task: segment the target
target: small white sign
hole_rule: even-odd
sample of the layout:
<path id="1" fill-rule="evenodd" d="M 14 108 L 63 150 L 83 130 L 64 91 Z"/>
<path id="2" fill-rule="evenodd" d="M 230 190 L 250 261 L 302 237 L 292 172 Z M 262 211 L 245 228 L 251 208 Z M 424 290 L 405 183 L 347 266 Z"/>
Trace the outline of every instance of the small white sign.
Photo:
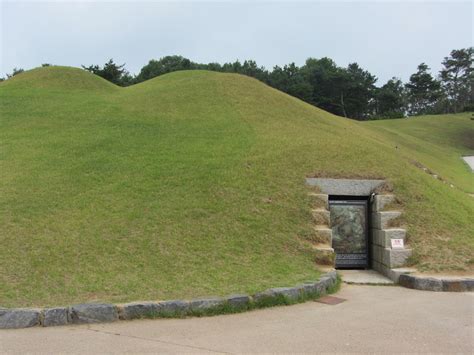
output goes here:
<path id="1" fill-rule="evenodd" d="M 404 240 L 402 239 L 391 239 L 391 247 L 394 248 L 404 248 Z"/>

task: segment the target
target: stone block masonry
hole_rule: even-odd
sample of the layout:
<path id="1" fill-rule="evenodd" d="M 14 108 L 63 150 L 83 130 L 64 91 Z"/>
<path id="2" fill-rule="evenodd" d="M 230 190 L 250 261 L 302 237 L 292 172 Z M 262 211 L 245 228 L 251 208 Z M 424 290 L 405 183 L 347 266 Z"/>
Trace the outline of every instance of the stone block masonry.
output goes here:
<path id="1" fill-rule="evenodd" d="M 40 324 L 40 320 L 41 312 L 37 310 L 31 309 L 10 309 L 0 308 L 0 329 L 14 329 L 32 327 Z"/>
<path id="2" fill-rule="evenodd" d="M 332 246 L 332 234 L 329 207 L 329 196 L 359 196 L 364 199 L 370 196 L 370 243 L 370 255 L 372 268 L 397 282 L 399 274 L 392 270 L 404 265 L 411 254 L 411 250 L 404 248 L 392 248 L 392 239 L 402 239 L 405 246 L 406 236 L 405 229 L 393 226 L 401 215 L 400 211 L 385 210 L 396 201 L 396 196 L 390 193 L 372 194 L 384 185 L 385 180 L 363 180 L 316 178 L 307 178 L 306 183 L 310 186 L 315 186 L 319 189 L 319 193 L 310 193 L 314 233 L 307 239 L 313 243 L 316 263 L 322 265 L 333 264 L 335 255 Z"/>
<path id="3" fill-rule="evenodd" d="M 372 180 L 350 179 L 315 178 L 306 178 L 306 183 L 310 186 L 316 186 L 320 189 L 321 193 L 329 195 L 352 196 L 368 196 L 376 189 L 383 185 L 385 181 L 383 180 Z"/>
<path id="4" fill-rule="evenodd" d="M 313 230 L 314 230 L 314 232 L 311 238 L 311 241 L 318 243 L 330 245 L 332 244 L 332 229 L 331 229 L 327 226 L 322 225 L 324 226 L 315 226 Z"/>
<path id="5" fill-rule="evenodd" d="M 226 302 L 223 298 L 215 297 L 211 298 L 196 299 L 189 302 L 189 308 L 191 312 L 197 312 L 197 313 L 211 310 L 215 308 L 222 307 Z"/>
<path id="6" fill-rule="evenodd" d="M 43 326 L 49 327 L 50 326 L 55 326 L 64 325 L 68 323 L 68 309 L 65 307 L 58 307 L 54 308 L 50 308 L 44 309 L 42 313 L 43 315 L 42 322 Z"/>
<path id="7" fill-rule="evenodd" d="M 382 229 L 384 230 L 377 229 L 373 229 L 372 240 L 372 244 L 378 246 L 385 248 L 391 248 L 391 239 L 402 239 L 405 243 L 406 237 L 406 230 L 401 228 L 390 228 L 388 229 Z"/>
<path id="8" fill-rule="evenodd" d="M 324 209 L 313 209 L 312 211 L 313 221 L 315 225 L 326 225 L 326 226 L 330 225 L 330 213 L 328 210 Z"/>
<path id="9" fill-rule="evenodd" d="M 371 220 L 372 226 L 373 228 L 381 230 L 389 228 L 392 221 L 401 216 L 401 212 L 397 211 L 383 211 L 385 212 L 379 211 L 381 212 L 372 212 L 371 215 Z"/>
<path id="10" fill-rule="evenodd" d="M 377 191 L 384 191 L 385 180 L 364 180 L 317 178 L 306 178 L 307 185 L 317 187 L 320 193 L 309 193 L 313 219 L 313 233 L 306 238 L 312 244 L 315 255 L 315 262 L 322 266 L 326 264 L 333 265 L 335 255 L 332 246 L 332 234 L 329 207 L 329 196 L 355 196 L 363 198 L 370 196 L 370 255 L 372 268 L 386 276 L 394 282 L 406 287 L 423 290 L 457 292 L 474 291 L 474 279 L 468 278 L 450 279 L 408 275 L 415 270 L 407 268 L 400 268 L 405 264 L 412 253 L 411 249 L 406 248 L 406 229 L 397 226 L 397 220 L 401 215 L 400 211 L 390 210 L 393 203 L 397 201 L 395 195 L 388 193 L 372 194 Z M 398 243 L 397 247 L 391 247 L 394 239 L 401 240 L 404 244 Z"/>
<path id="11" fill-rule="evenodd" d="M 401 248 L 392 248 L 392 239 L 401 239 L 404 243 L 406 239 L 406 229 L 398 227 L 394 228 L 390 226 L 394 220 L 401 216 L 401 211 L 383 211 L 387 206 L 395 200 L 394 194 L 379 194 L 372 197 L 371 204 L 372 211 L 371 216 L 371 230 L 372 240 L 371 245 L 372 267 L 376 270 L 387 276 L 396 282 L 393 278 L 394 274 L 390 270 L 403 266 L 412 253 L 411 249 Z"/>
<path id="12" fill-rule="evenodd" d="M 324 194 L 310 193 L 309 196 L 311 200 L 311 205 L 313 209 L 323 208 L 324 209 L 328 210 L 329 207 L 328 196 L 327 194 Z"/>
<path id="13" fill-rule="evenodd" d="M 411 255 L 411 249 L 400 249 L 384 248 L 376 245 L 372 245 L 372 259 L 373 263 L 382 264 L 377 267 L 386 267 L 391 269 L 396 268 L 402 267 L 406 263 L 406 259 Z"/>
<path id="14" fill-rule="evenodd" d="M 323 266 L 334 266 L 335 256 L 334 250 L 332 247 L 332 235 L 329 206 L 329 195 L 325 193 L 309 193 L 313 225 L 313 234 L 305 238 L 312 244 L 315 264 Z"/>
<path id="15" fill-rule="evenodd" d="M 427 291 L 443 292 L 470 292 L 474 291 L 474 279 L 470 278 L 446 278 L 430 277 L 419 275 L 402 274 L 399 278 L 399 283 L 400 285 L 408 288 Z"/>
<path id="16" fill-rule="evenodd" d="M 75 324 L 92 323 L 110 322 L 118 320 L 118 310 L 116 306 L 111 304 L 79 304 L 79 305 L 70 306 L 68 314 L 68 322 Z"/>
<path id="17" fill-rule="evenodd" d="M 149 317 L 153 317 L 159 313 L 159 304 L 156 302 L 134 302 L 118 306 L 119 319 L 126 320 L 141 318 L 146 316 Z"/>
<path id="18" fill-rule="evenodd" d="M 337 275 L 334 270 L 325 274 L 317 281 L 309 282 L 291 287 L 273 288 L 257 293 L 252 296 L 244 294 L 232 295 L 225 298 L 214 297 L 189 300 L 181 300 L 134 302 L 123 304 L 81 304 L 68 307 L 61 307 L 38 309 L 14 309 L 0 308 L 0 329 L 12 329 L 39 326 L 45 327 L 72 324 L 79 324 L 113 322 L 120 320 L 167 317 L 177 317 L 212 314 L 217 314 L 225 308 L 228 312 L 247 310 L 258 307 L 263 307 L 278 304 L 289 304 L 303 301 L 309 298 L 315 298 L 326 293 L 337 284 Z"/>
<path id="19" fill-rule="evenodd" d="M 375 195 L 371 202 L 371 207 L 372 211 L 383 211 L 387 205 L 392 204 L 395 200 L 395 196 L 391 194 L 378 194 L 380 195 Z"/>
<path id="20" fill-rule="evenodd" d="M 239 309 L 244 308 L 248 308 L 251 302 L 251 297 L 247 295 L 243 294 L 234 294 L 236 295 L 231 295 L 227 297 L 227 303 L 232 307 Z"/>

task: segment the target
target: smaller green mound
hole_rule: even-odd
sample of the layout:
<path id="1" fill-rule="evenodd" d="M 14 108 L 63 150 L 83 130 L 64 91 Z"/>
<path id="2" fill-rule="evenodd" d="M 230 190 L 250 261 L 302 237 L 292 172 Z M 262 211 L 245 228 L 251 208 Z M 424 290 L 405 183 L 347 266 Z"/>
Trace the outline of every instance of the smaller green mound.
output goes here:
<path id="1" fill-rule="evenodd" d="M 16 88 L 20 89 L 33 88 L 61 90 L 81 90 L 94 91 L 117 90 L 119 87 L 100 77 L 81 69 L 77 68 L 62 66 L 50 66 L 29 70 L 15 76 L 1 83 L 2 86 L 8 86 L 10 90 Z"/>

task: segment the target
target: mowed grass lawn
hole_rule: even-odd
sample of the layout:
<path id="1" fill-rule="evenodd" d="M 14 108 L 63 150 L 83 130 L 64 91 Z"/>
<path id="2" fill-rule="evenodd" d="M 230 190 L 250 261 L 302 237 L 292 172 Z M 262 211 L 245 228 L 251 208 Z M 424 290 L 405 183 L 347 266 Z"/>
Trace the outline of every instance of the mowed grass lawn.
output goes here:
<path id="1" fill-rule="evenodd" d="M 462 114 L 423 116 L 403 119 L 372 121 L 364 123 L 379 132 L 383 140 L 395 143 L 405 157 L 409 157 L 415 162 L 420 163 L 449 183 L 462 190 L 469 193 L 474 193 L 474 177 L 467 164 L 460 158 L 465 155 L 474 155 L 474 126 L 473 113 L 460 113 Z"/>
<path id="2" fill-rule="evenodd" d="M 310 204 L 304 179 L 311 174 L 341 177 L 375 177 L 390 180 L 404 207 L 410 243 L 416 250 L 412 261 L 422 270 L 472 270 L 474 244 L 472 234 L 473 199 L 463 191 L 436 180 L 412 164 L 410 156 L 395 148 L 396 142 L 374 127 L 335 116 L 306 104 L 248 77 L 202 71 L 175 72 L 128 88 L 120 88 L 80 69 L 60 67 L 33 69 L 0 85 L 0 306 L 44 306 L 96 301 L 122 302 L 136 300 L 169 299 L 257 291 L 270 287 L 291 285 L 318 277 L 310 247 L 304 240 L 311 232 Z M 461 180 L 472 178 L 467 169 Z"/>

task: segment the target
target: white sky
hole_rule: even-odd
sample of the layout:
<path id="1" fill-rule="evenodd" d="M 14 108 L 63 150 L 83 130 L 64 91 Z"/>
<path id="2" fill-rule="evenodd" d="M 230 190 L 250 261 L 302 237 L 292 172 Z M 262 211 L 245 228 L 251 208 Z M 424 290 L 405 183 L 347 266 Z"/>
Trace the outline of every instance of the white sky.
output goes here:
<path id="1" fill-rule="evenodd" d="M 125 63 L 128 70 L 134 74 L 151 59 L 157 59 L 166 55 L 179 54 L 198 62 L 223 62 L 252 59 L 270 69 L 275 65 L 282 65 L 292 62 L 302 66 L 306 58 L 328 56 L 342 66 L 355 61 L 379 78 L 378 86 L 394 75 L 407 80 L 420 62 L 426 62 L 436 74 L 442 60 L 453 49 L 465 48 L 473 45 L 473 6 L 471 1 L 458 2 L 396 1 L 363 2 L 359 1 L 278 1 L 274 2 L 252 1 L 168 1 L 57 1 L 53 2 L 1 0 L 0 77 L 15 67 L 27 69 L 46 63 L 75 66 L 105 63 L 110 57 L 120 64 Z"/>

